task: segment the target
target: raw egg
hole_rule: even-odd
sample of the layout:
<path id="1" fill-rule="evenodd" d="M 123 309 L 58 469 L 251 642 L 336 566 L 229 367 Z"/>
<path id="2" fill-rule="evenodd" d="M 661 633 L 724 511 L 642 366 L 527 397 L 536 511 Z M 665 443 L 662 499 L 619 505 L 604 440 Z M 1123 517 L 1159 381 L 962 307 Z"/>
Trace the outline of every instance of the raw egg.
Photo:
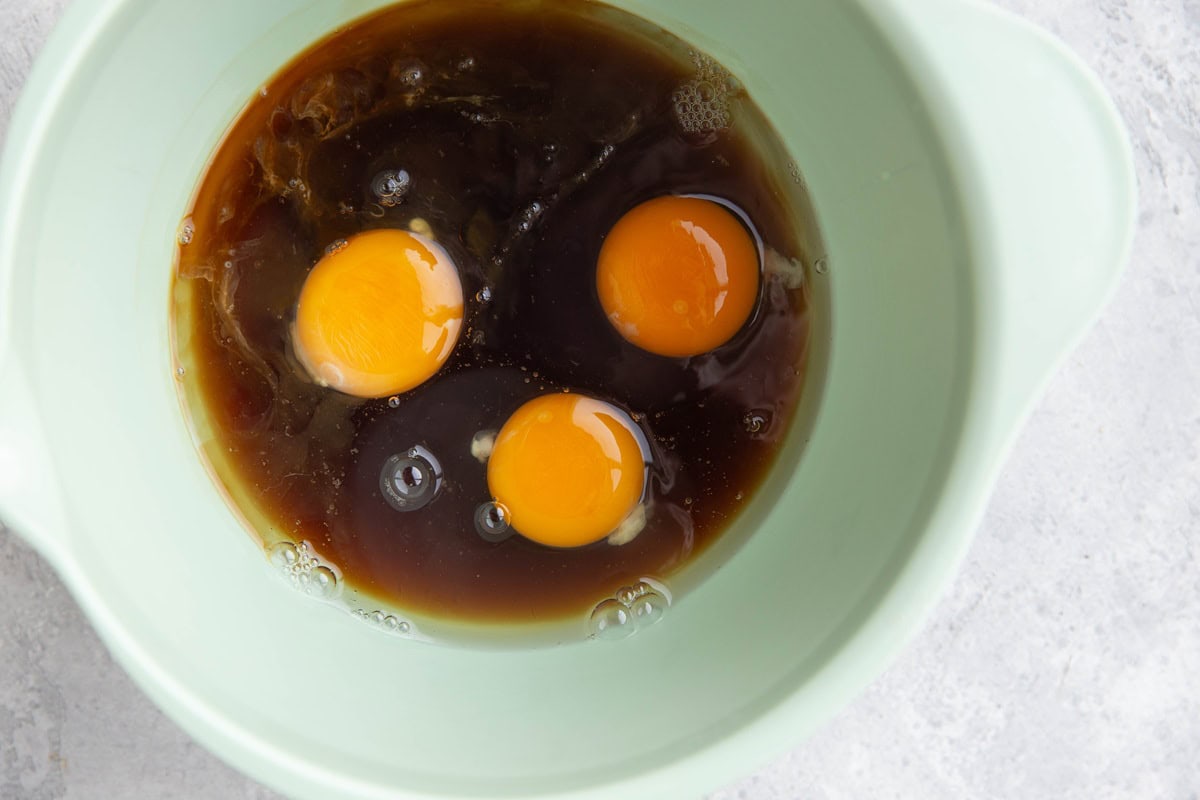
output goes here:
<path id="1" fill-rule="evenodd" d="M 552 547 L 571 548 L 591 544 L 613 532 L 637 506 L 643 496 L 647 458 L 646 447 L 633 422 L 620 409 L 602 401 L 577 394 L 563 393 L 540 396 L 524 404 L 508 419 L 497 436 L 487 468 L 488 487 L 497 503 L 502 506 L 513 529 L 529 540 Z"/>
<path id="2" fill-rule="evenodd" d="M 463 293 L 457 269 L 444 249 L 428 238 L 402 229 L 369 230 L 331 248 L 308 275 L 299 298 L 292 339 L 296 355 L 316 382 L 347 394 L 367 398 L 382 397 L 411 390 L 435 375 L 454 349 L 463 319 Z"/>
<path id="3" fill-rule="evenodd" d="M 710 351 L 729 341 L 747 322 L 757 302 L 760 277 L 758 250 L 749 232 L 733 213 L 717 202 L 699 197 L 665 196 L 640 204 L 625 214 L 613 227 L 604 242 L 598 260 L 596 280 L 600 301 L 610 322 L 625 339 L 647 351 L 667 357 L 689 357 Z"/>

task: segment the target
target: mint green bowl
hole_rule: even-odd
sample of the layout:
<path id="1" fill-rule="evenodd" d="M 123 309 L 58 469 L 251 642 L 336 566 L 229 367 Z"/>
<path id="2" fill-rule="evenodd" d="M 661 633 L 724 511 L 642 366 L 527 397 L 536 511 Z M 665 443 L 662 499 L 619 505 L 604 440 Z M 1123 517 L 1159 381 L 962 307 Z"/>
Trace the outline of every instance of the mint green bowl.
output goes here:
<path id="1" fill-rule="evenodd" d="M 819 412 L 795 469 L 773 473 L 779 502 L 752 508 L 739 524 L 756 526 L 747 544 L 655 626 L 625 641 L 510 650 L 435 646 L 386 636 L 265 576 L 263 559 L 214 488 L 196 454 L 176 396 L 168 336 L 168 295 L 174 234 L 200 171 L 226 125 L 263 81 L 305 45 L 384 0 L 90 0 L 71 7 L 34 72 L 11 128 L 0 183 L 0 514 L 54 564 L 114 654 L 163 709 L 206 746 L 256 778 L 300 798 L 691 798 L 799 741 L 867 684 L 916 629 L 964 553 L 1008 443 L 1044 379 L 1103 306 L 1126 258 L 1135 208 L 1129 149 L 1117 116 L 1094 78 L 1058 44 L 1016 20 L 970 0 L 623 0 L 618 3 L 697 43 L 736 73 L 775 124 L 805 174 L 825 239 L 828 336 L 817 345 L 828 366 Z"/>

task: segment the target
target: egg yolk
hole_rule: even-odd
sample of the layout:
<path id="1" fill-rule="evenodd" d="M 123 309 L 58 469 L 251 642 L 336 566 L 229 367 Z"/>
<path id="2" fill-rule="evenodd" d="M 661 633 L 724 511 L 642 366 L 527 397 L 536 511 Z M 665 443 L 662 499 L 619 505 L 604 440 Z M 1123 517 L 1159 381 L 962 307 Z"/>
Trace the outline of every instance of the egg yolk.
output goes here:
<path id="1" fill-rule="evenodd" d="M 687 357 L 707 352 L 727 342 L 742 328 L 754 309 L 759 289 L 760 271 L 757 248 L 748 231 L 733 213 L 718 203 L 698 197 L 665 196 L 644 203 L 627 212 L 610 231 L 602 247 L 597 266 L 597 287 L 601 303 L 611 323 L 624 338 L 646 351 L 669 357 Z"/>
<path id="2" fill-rule="evenodd" d="M 645 483 L 646 452 L 632 422 L 623 412 L 600 400 L 573 394 L 550 394 L 531 400 L 515 412 L 499 431 L 488 463 L 487 476 L 491 496 L 505 509 L 512 528 L 526 538 L 550 547 L 571 548 L 593 543 L 613 532 L 640 503 Z"/>
<path id="3" fill-rule="evenodd" d="M 388 229 L 363 232 L 330 251 L 311 271 L 301 291 L 292 338 L 298 358 L 317 382 L 350 395 L 372 398 L 408 391 L 432 377 L 448 358 L 458 338 L 463 318 L 463 293 L 457 270 L 445 250 L 425 237 L 402 230 Z"/>

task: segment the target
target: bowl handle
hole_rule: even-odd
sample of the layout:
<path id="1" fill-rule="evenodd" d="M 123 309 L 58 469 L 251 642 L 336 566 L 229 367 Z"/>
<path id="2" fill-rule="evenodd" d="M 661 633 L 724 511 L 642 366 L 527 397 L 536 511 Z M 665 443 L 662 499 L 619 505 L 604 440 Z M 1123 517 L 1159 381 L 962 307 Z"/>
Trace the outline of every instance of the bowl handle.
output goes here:
<path id="1" fill-rule="evenodd" d="M 59 483 L 45 444 L 37 405 L 24 367 L 11 351 L 0 354 L 0 524 L 16 532 L 53 564 L 58 565 L 65 563 L 65 519 L 58 493 Z"/>
<path id="2" fill-rule="evenodd" d="M 966 204 L 982 203 L 985 234 L 998 269 L 984 278 L 980 300 L 992 345 L 989 360 L 997 365 L 995 406 L 1020 418 L 1057 365 L 1088 330 L 1116 288 L 1130 252 L 1136 216 L 1136 181 L 1127 131 L 1113 103 L 1092 71 L 1056 38 L 1018 17 L 977 0 L 901 0 L 911 31 L 934 70 L 934 83 L 957 112 L 968 171 L 977 177 L 966 185 Z"/>

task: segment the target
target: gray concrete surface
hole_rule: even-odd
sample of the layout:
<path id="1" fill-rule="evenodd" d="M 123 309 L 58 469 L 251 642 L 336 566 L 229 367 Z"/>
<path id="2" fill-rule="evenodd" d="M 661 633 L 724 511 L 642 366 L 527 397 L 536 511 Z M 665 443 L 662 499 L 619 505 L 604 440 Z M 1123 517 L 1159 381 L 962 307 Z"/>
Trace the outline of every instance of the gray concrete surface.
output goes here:
<path id="1" fill-rule="evenodd" d="M 1112 308 L 1052 382 L 1015 446 L 963 570 L 922 635 L 873 687 L 809 742 L 709 800 L 815 798 L 1169 798 L 1200 798 L 1200 185 L 1200 3 L 1195 0 L 997 0 L 1062 36 L 1097 70 L 1117 99 L 1134 139 L 1142 197 L 1139 237 L 1130 269 Z M 209 755 L 159 713 L 112 661 L 54 574 L 15 536 L 0 531 L 0 799 L 275 798 Z M 0 0 L 0 129 L 6 128 L 11 103 L 65 0 Z"/>

